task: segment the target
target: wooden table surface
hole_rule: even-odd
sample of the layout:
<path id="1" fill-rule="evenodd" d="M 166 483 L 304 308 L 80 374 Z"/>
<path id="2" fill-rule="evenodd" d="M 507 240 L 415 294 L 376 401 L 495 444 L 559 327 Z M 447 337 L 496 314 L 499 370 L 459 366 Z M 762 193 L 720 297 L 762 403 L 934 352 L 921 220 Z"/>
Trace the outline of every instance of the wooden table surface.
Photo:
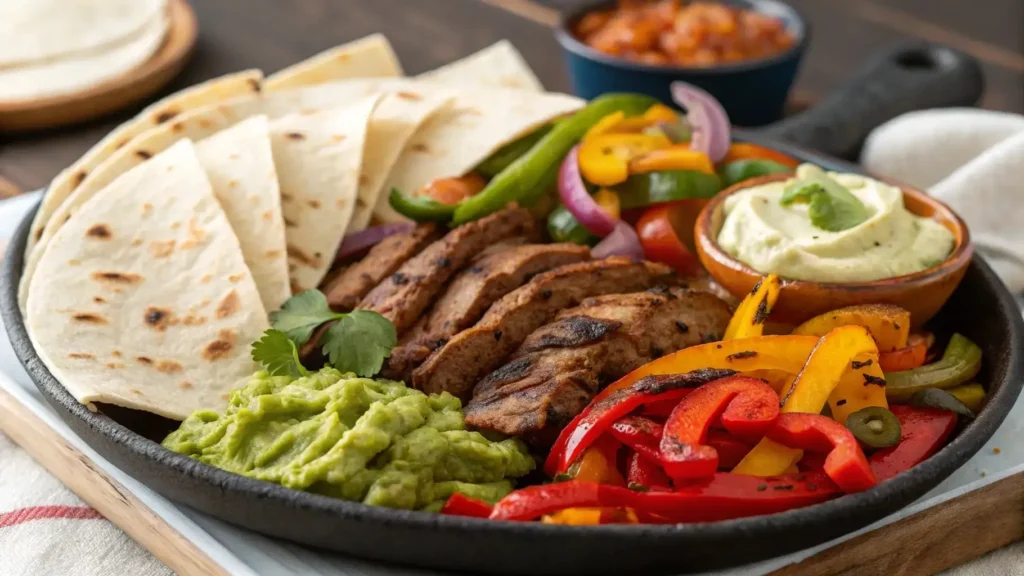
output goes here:
<path id="1" fill-rule="evenodd" d="M 196 53 L 184 72 L 165 92 L 170 92 L 211 77 L 249 67 L 259 67 L 269 73 L 326 48 L 377 31 L 389 37 L 408 73 L 416 74 L 473 52 L 505 37 L 514 42 L 549 90 L 566 90 L 568 86 L 558 48 L 548 28 L 557 21 L 559 10 L 571 9 L 581 0 L 289 0 L 191 0 L 200 21 L 200 38 Z M 875 52 L 913 38 L 945 43 L 976 56 L 984 65 L 988 87 L 982 106 L 989 108 L 1024 112 L 1024 2 L 1020 0 L 789 0 L 805 14 L 813 26 L 813 40 L 794 92 L 796 98 L 813 101 L 837 87 Z M 0 183 L 4 178 L 25 191 L 41 187 L 113 127 L 137 111 L 139 107 L 81 126 L 36 134 L 0 137 Z"/>

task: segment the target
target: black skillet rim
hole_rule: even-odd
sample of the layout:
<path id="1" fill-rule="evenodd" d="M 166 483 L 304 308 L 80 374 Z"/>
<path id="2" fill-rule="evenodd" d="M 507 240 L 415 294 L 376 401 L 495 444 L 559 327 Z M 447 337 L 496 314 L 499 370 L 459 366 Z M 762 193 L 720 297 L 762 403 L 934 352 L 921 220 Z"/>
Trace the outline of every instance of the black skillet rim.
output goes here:
<path id="1" fill-rule="evenodd" d="M 569 527 L 536 523 L 502 522 L 376 507 L 289 489 L 282 486 L 236 475 L 173 452 L 77 402 L 47 370 L 31 344 L 17 302 L 17 290 L 23 266 L 23 252 L 37 206 L 24 217 L 9 245 L 0 276 L 0 309 L 15 352 L 38 387 L 62 417 L 73 416 L 128 451 L 169 469 L 169 473 L 187 476 L 221 490 L 238 492 L 259 499 L 273 499 L 286 508 L 325 512 L 347 521 L 364 522 L 382 527 L 399 523 L 410 529 L 442 530 L 454 536 L 484 533 L 513 537 L 525 531 L 536 537 L 581 536 L 590 535 L 634 541 L 667 539 L 684 545 L 688 540 L 701 541 L 753 538 L 790 530 L 821 530 L 827 533 L 829 525 L 836 521 L 853 519 L 858 526 L 843 531 L 849 533 L 895 511 L 887 509 L 886 502 L 894 499 L 911 503 L 961 466 L 990 439 L 1013 406 L 1024 384 L 1024 351 L 1008 346 L 1008 374 L 979 416 L 954 439 L 926 461 L 908 471 L 865 492 L 848 495 L 823 503 L 775 514 L 702 524 Z M 998 291 L 998 307 L 1010 318 L 1008 342 L 1024 343 L 1024 321 L 1013 297 L 984 261 L 977 259 L 972 263 Z M 809 161 L 843 170 L 857 168 L 808 151 L 745 133 L 740 138 L 767 144 Z"/>

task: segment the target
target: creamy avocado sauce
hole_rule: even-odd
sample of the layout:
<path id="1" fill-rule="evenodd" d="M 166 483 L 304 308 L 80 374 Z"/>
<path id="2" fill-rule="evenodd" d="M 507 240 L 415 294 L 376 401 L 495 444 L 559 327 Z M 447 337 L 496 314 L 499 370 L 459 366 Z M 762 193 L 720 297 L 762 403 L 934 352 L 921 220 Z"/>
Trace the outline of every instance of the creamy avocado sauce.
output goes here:
<path id="1" fill-rule="evenodd" d="M 951 254 L 954 244 L 953 234 L 938 222 L 912 214 L 904 207 L 901 189 L 870 178 L 854 174 L 824 172 L 816 166 L 805 164 L 798 167 L 795 178 L 765 184 L 740 191 L 726 199 L 724 206 L 725 218 L 716 242 L 728 253 L 762 274 L 775 273 L 791 279 L 825 282 L 863 282 L 895 277 L 924 270 L 940 263 Z M 790 203 L 784 206 L 781 200 L 786 187 L 797 181 L 826 176 L 830 178 L 854 195 L 868 211 L 867 219 L 849 228 L 833 232 L 818 227 L 811 220 L 808 203 Z"/>
<path id="2" fill-rule="evenodd" d="M 460 401 L 447 393 L 428 396 L 399 382 L 359 378 L 328 367 L 299 379 L 256 372 L 245 386 L 233 392 L 224 414 L 208 410 L 195 412 L 162 442 L 164 447 L 234 473 L 339 498 L 395 508 L 436 510 L 454 491 L 494 503 L 513 488 L 509 479 L 527 474 L 536 464 L 521 441 L 515 438 L 492 443 L 477 432 L 466 431 Z"/>

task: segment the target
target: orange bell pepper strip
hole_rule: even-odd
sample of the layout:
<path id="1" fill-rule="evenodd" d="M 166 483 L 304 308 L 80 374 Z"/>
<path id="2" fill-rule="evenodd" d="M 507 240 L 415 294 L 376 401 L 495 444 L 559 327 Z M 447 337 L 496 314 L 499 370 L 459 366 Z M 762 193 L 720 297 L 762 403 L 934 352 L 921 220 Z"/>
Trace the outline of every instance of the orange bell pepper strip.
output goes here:
<path id="1" fill-rule="evenodd" d="M 603 134 L 614 133 L 640 133 L 646 128 L 653 126 L 660 122 L 673 122 L 679 120 L 679 113 L 675 110 L 660 103 L 652 106 L 640 116 L 626 118 L 624 112 L 618 111 L 604 117 L 592 126 L 584 136 L 584 141 Z"/>
<path id="2" fill-rule="evenodd" d="M 677 170 L 690 170 L 702 172 L 708 174 L 715 174 L 713 163 L 705 153 L 691 149 L 686 145 L 674 145 L 667 148 L 658 149 L 633 158 L 628 165 L 629 174 L 638 174 L 656 171 Z"/>
<path id="3" fill-rule="evenodd" d="M 804 413 L 819 414 L 846 371 L 852 369 L 851 365 L 855 358 L 866 355 L 877 357 L 877 346 L 865 328 L 858 326 L 840 326 L 822 337 L 808 357 L 806 363 L 793 383 L 782 395 L 781 413 Z M 737 466 L 732 472 L 757 476 L 777 476 L 799 461 L 803 454 L 801 450 L 788 448 L 765 437 Z"/>
<path id="4" fill-rule="evenodd" d="M 742 142 L 737 142 L 731 144 L 727 154 L 720 164 L 726 164 L 737 160 L 756 159 L 770 160 L 789 167 L 796 167 L 800 164 L 798 160 L 786 154 L 765 147 L 750 143 Z"/>
<path id="5" fill-rule="evenodd" d="M 601 186 L 613 186 L 626 180 L 629 174 L 628 165 L 629 161 L 638 156 L 654 150 L 671 146 L 671 142 L 663 135 L 616 133 L 605 133 L 583 141 L 579 150 L 580 169 L 584 178 L 590 183 Z"/>
<path id="6" fill-rule="evenodd" d="M 615 192 L 606 188 L 602 188 L 595 193 L 593 197 L 596 203 L 610 216 L 616 219 L 621 219 L 621 203 L 619 197 Z"/>
<path id="7" fill-rule="evenodd" d="M 908 339 L 907 346 L 890 352 L 881 352 L 879 355 L 879 364 L 883 372 L 892 372 L 908 370 L 919 367 L 925 363 L 927 355 L 928 346 L 926 337 L 919 334 L 913 334 Z"/>
<path id="8" fill-rule="evenodd" d="M 781 288 L 781 282 L 778 276 L 774 274 L 769 274 L 757 283 L 751 293 L 744 297 L 731 318 L 726 330 L 723 340 L 761 336 L 763 332 L 764 324 L 779 296 Z"/>
<path id="9" fill-rule="evenodd" d="M 625 480 L 617 468 L 617 453 L 622 444 L 608 435 L 600 437 L 589 447 L 583 453 L 576 466 L 570 468 L 569 473 L 575 480 L 588 481 L 619 486 L 626 486 Z"/>
<path id="10" fill-rule="evenodd" d="M 824 313 L 805 322 L 793 330 L 793 334 L 823 336 L 835 328 L 848 325 L 863 326 L 875 340 L 879 352 L 888 352 L 898 350 L 907 346 L 911 320 L 909 311 L 894 305 L 882 304 L 872 304 L 846 307 Z"/>
<path id="11" fill-rule="evenodd" d="M 541 522 L 547 524 L 553 524 L 579 526 L 617 524 L 640 524 L 637 514 L 630 508 L 599 508 L 567 508 L 542 517 Z"/>

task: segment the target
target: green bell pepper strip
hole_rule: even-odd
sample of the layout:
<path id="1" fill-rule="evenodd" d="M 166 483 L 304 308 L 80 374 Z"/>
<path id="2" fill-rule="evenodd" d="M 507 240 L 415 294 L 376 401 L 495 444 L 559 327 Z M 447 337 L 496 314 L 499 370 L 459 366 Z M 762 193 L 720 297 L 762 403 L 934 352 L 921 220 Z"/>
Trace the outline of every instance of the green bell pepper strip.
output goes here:
<path id="1" fill-rule="evenodd" d="M 886 395 L 889 400 L 895 402 L 907 402 L 915 392 L 929 388 L 948 389 L 970 382 L 980 370 L 982 358 L 982 350 L 972 341 L 957 333 L 952 336 L 940 360 L 911 370 L 886 373 Z"/>
<path id="2" fill-rule="evenodd" d="M 723 187 L 729 187 L 737 183 L 750 179 L 776 173 L 792 173 L 793 169 L 780 163 L 769 160 L 748 159 L 733 161 L 723 166 L 719 171 Z"/>
<path id="3" fill-rule="evenodd" d="M 455 210 L 455 206 L 446 204 L 425 196 L 411 196 L 393 187 L 389 196 L 389 205 L 399 213 L 419 223 L 426 222 L 446 222 L 450 220 Z"/>
<path id="4" fill-rule="evenodd" d="M 657 101 L 649 96 L 634 94 L 608 94 L 597 98 L 572 116 L 560 121 L 526 153 L 521 156 L 491 180 L 481 192 L 460 202 L 455 209 L 453 224 L 462 224 L 482 217 L 499 210 L 511 202 L 529 203 L 529 199 L 541 194 L 555 184 L 557 177 L 557 168 L 573 146 L 581 140 L 589 128 L 609 114 L 620 111 L 629 116 L 640 115 Z"/>
<path id="5" fill-rule="evenodd" d="M 692 199 L 710 199 L 723 189 L 719 176 L 692 170 L 672 170 L 644 173 L 631 176 L 623 183 L 612 188 L 619 194 L 621 209 L 628 209 L 646 207 L 654 204 Z"/>
<path id="6" fill-rule="evenodd" d="M 593 246 L 601 239 L 584 227 L 566 207 L 560 204 L 549 215 L 547 221 L 547 227 L 550 237 L 557 242 L 572 242 L 580 245 Z"/>
<path id="7" fill-rule="evenodd" d="M 488 178 L 492 178 L 508 167 L 516 160 L 526 153 L 553 128 L 553 124 L 548 123 L 530 133 L 502 147 L 478 165 L 475 170 Z"/>

